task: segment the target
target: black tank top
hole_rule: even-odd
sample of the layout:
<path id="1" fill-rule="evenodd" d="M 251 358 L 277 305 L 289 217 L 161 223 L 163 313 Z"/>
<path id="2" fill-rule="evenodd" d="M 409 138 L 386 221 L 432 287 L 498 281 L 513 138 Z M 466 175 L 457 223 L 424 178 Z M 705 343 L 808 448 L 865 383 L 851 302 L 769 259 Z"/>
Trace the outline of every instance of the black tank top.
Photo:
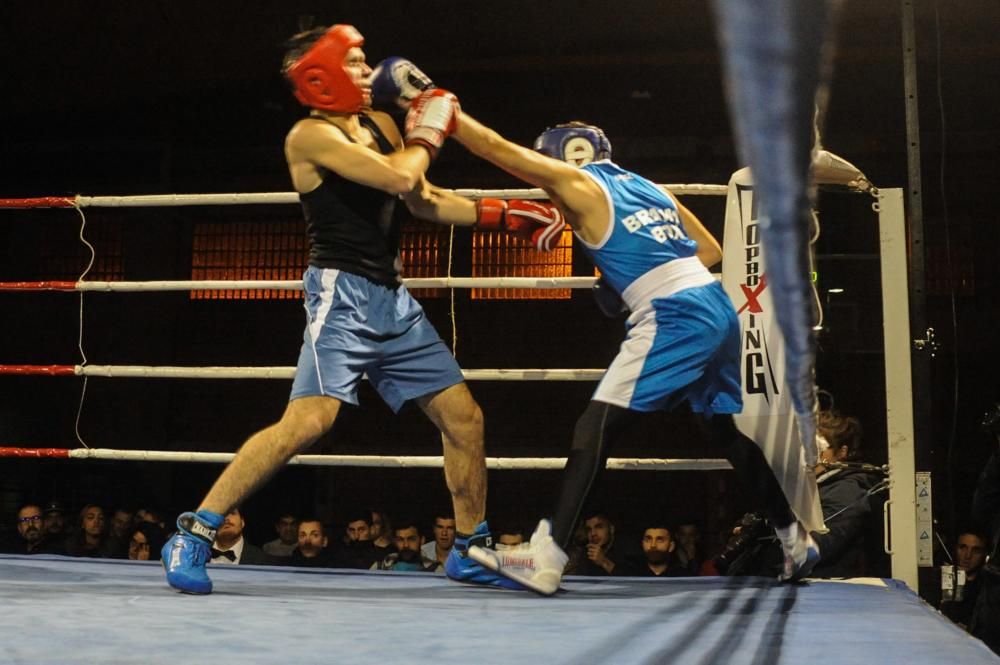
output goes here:
<path id="1" fill-rule="evenodd" d="M 401 283 L 401 263 L 399 252 L 401 218 L 397 211 L 397 196 L 381 190 L 353 182 L 325 169 L 320 169 L 322 181 L 317 188 L 300 196 L 305 218 L 310 246 L 309 264 L 316 267 L 338 269 L 365 277 L 376 283 L 395 288 Z M 359 117 L 362 125 L 371 131 L 382 154 L 393 153 L 394 148 L 374 121 L 365 114 Z M 349 141 L 355 141 L 344 132 Z"/>

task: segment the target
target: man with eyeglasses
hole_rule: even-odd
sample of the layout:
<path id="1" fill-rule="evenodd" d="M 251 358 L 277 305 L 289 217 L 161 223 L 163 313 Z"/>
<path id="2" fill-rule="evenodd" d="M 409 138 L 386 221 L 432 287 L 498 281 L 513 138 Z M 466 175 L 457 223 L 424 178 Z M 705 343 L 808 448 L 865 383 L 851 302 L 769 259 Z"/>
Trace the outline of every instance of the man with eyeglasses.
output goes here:
<path id="1" fill-rule="evenodd" d="M 40 506 L 36 504 L 25 504 L 18 512 L 16 523 L 19 540 L 14 546 L 13 553 L 30 555 L 60 553 L 51 543 L 47 542 L 45 537 L 44 520 Z"/>

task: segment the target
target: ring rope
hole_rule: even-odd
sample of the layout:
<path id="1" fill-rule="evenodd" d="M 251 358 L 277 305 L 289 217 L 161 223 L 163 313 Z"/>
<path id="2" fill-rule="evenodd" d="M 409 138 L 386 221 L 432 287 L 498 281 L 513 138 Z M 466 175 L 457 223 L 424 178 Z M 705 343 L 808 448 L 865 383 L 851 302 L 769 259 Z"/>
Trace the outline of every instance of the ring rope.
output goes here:
<path id="1" fill-rule="evenodd" d="M 109 378 L 185 378 L 208 379 L 293 379 L 296 367 L 246 367 L 242 366 L 222 367 L 135 366 L 129 365 L 89 365 L 0 365 L 0 375 L 45 376 L 93 376 Z M 604 375 L 605 369 L 533 369 L 485 369 L 461 370 L 466 381 L 597 381 Z"/>
<path id="2" fill-rule="evenodd" d="M 56 365 L 42 366 L 16 365 L 0 366 L 0 374 L 80 375 L 84 377 L 74 427 L 76 438 L 87 449 L 79 428 L 89 376 L 127 376 L 193 378 L 291 378 L 295 368 L 195 368 L 90 366 L 83 349 L 83 291 L 167 291 L 270 288 L 285 290 L 302 290 L 301 281 L 283 281 L 279 284 L 268 284 L 269 280 L 147 282 L 87 283 L 83 280 L 93 264 L 96 252 L 84 236 L 86 220 L 82 207 L 166 207 L 202 205 L 288 204 L 301 202 L 297 192 L 272 193 L 182 194 L 126 196 L 73 196 L 0 199 L 0 208 L 20 209 L 43 208 L 74 208 L 81 219 L 79 239 L 90 251 L 90 261 L 76 282 L 16 282 L 0 283 L 0 291 L 29 291 L 52 290 L 80 292 L 80 306 L 78 347 L 82 364 L 75 366 Z M 451 278 L 451 254 L 454 231 L 452 226 L 449 247 L 448 275 L 443 280 L 439 278 L 404 280 L 410 288 L 451 288 L 451 304 L 453 353 L 457 350 L 457 325 L 454 306 L 455 288 L 567 288 L 566 281 L 575 282 L 569 288 L 590 288 L 596 280 L 592 277 L 547 279 L 527 278 Z M 466 380 L 599 380 L 605 370 L 472 370 L 463 372 Z M 544 199 L 549 198 L 542 189 L 461 189 L 452 191 L 468 198 L 511 198 Z M 728 188 L 723 185 L 699 185 L 659 185 L 673 194 L 727 195 Z"/>
<path id="3" fill-rule="evenodd" d="M 301 280 L 168 280 L 164 281 L 34 281 L 0 282 L 0 291 L 36 291 L 149 292 L 215 290 L 256 290 L 260 289 L 300 291 L 304 288 Z M 547 290 L 554 289 L 591 289 L 596 281 L 596 277 L 577 276 L 552 278 L 534 277 L 454 277 L 404 278 L 403 283 L 409 289 L 434 288 L 506 288 Z M 720 274 L 715 274 L 716 280 L 721 278 Z"/>
<path id="4" fill-rule="evenodd" d="M 163 281 L 32 281 L 0 282 L 0 291 L 77 291 L 134 292 L 208 290 L 250 290 L 263 289 L 300 291 L 304 288 L 301 280 L 169 280 Z M 574 277 L 454 277 L 408 278 L 402 280 L 407 289 L 434 288 L 506 288 L 529 289 L 590 289 L 596 281 L 596 277 L 578 276 Z"/>
<path id="5" fill-rule="evenodd" d="M 0 458 L 9 457 L 92 459 L 129 461 L 214 463 L 227 463 L 235 457 L 235 453 L 220 453 L 212 452 L 131 450 L 96 448 L 81 448 L 77 449 L 0 447 Z M 444 463 L 443 456 L 315 455 L 295 455 L 287 464 L 318 466 L 388 468 L 442 468 Z M 609 470 L 683 471 L 688 470 L 728 470 L 732 468 L 727 460 L 705 458 L 687 459 L 620 458 L 609 458 L 606 465 Z M 486 457 L 487 469 L 504 470 L 557 470 L 565 467 L 567 457 L 520 457 L 516 458 Z"/>
<path id="6" fill-rule="evenodd" d="M 274 192 L 268 193 L 167 194 L 163 195 L 99 196 L 51 196 L 27 198 L 0 198 L 0 208 L 17 209 L 85 207 L 175 207 L 179 206 L 285 204 L 299 203 L 299 195 L 295 192 Z M 548 199 L 547 193 L 537 188 L 482 189 L 466 189 L 447 190 L 471 199 L 497 198 Z M 726 195 L 728 186 L 703 184 L 667 184 L 658 186 L 676 195 Z"/>

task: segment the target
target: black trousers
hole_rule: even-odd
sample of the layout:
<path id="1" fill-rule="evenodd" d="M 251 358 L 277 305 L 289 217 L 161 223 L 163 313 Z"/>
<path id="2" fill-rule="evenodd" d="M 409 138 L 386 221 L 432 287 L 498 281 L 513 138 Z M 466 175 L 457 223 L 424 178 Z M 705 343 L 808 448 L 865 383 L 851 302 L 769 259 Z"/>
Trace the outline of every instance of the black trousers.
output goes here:
<path id="1" fill-rule="evenodd" d="M 599 481 L 612 448 L 626 428 L 642 415 L 638 412 L 599 401 L 591 401 L 576 423 L 572 444 L 553 518 L 553 538 L 564 548 L 568 547 L 586 501 Z M 698 416 L 712 448 L 718 450 L 732 465 L 745 492 L 757 500 L 775 527 L 782 528 L 791 524 L 795 519 L 783 492 L 759 447 L 737 429 L 731 415 L 717 414 L 709 417 Z"/>

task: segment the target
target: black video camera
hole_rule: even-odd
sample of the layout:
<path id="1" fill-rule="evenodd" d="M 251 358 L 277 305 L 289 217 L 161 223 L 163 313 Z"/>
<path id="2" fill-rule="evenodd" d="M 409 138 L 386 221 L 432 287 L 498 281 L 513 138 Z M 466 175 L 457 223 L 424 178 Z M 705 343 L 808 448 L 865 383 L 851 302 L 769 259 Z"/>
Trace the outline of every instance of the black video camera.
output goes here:
<path id="1" fill-rule="evenodd" d="M 715 560 L 715 565 L 718 571 L 723 575 L 733 576 L 745 574 L 760 574 L 760 571 L 750 568 L 758 564 L 758 554 L 774 540 L 774 532 L 769 522 L 763 515 L 756 513 L 747 513 L 740 520 L 734 529 L 739 531 L 731 536 L 724 550 Z"/>

